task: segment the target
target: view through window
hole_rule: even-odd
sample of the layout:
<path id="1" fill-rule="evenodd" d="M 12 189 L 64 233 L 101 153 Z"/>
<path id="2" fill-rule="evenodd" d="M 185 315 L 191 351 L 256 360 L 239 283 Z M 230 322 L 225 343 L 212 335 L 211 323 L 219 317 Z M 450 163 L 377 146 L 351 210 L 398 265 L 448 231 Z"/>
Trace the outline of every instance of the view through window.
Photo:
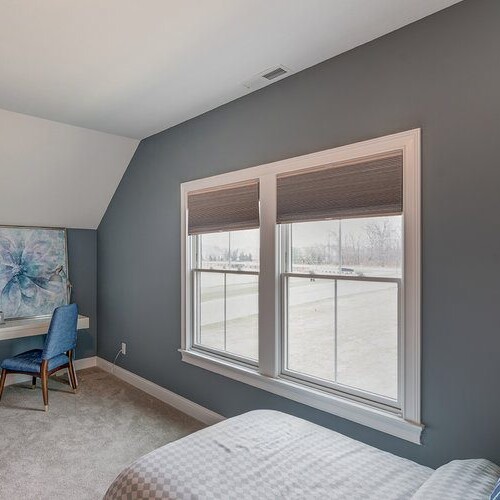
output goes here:
<path id="1" fill-rule="evenodd" d="M 285 277 L 286 311 L 284 372 L 325 385 L 344 386 L 369 392 L 396 400 L 398 396 L 398 310 L 400 282 L 402 277 L 402 216 L 390 216 L 297 223 L 284 226 L 289 246 L 289 258 L 285 265 Z"/>
<path id="2" fill-rule="evenodd" d="M 286 323 L 284 372 L 320 383 L 331 383 L 373 393 L 396 400 L 398 396 L 398 311 L 400 282 L 402 277 L 402 216 L 390 216 L 287 224 L 290 262 L 285 263 Z M 196 237 L 196 290 L 199 295 L 198 322 L 196 344 L 202 347 L 254 361 L 258 360 L 258 307 L 259 229 L 204 234 Z"/>
<path id="3" fill-rule="evenodd" d="M 195 273 L 196 285 L 195 289 L 198 294 L 197 323 L 196 342 L 200 347 L 210 349 L 256 361 L 258 357 L 258 285 L 259 263 L 259 229 L 212 233 L 196 236 L 196 269 Z"/>

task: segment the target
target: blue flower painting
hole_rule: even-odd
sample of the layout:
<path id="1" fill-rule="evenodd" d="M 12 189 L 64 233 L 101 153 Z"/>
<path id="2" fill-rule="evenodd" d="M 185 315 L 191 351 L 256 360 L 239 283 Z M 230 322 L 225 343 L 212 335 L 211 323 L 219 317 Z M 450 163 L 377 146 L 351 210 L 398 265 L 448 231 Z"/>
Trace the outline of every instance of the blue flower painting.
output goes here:
<path id="1" fill-rule="evenodd" d="M 58 229 L 0 227 L 0 308 L 4 313 L 6 318 L 18 318 L 52 314 L 55 308 L 68 302 L 68 287 L 66 243 L 65 230 Z"/>

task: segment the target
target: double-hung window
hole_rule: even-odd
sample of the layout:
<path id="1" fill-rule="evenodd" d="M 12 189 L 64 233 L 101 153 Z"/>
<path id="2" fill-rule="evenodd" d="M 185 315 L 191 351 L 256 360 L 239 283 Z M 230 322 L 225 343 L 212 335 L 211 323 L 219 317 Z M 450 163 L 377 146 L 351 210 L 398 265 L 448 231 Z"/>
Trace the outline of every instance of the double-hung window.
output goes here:
<path id="1" fill-rule="evenodd" d="M 420 136 L 417 130 L 182 184 L 183 314 L 182 353 L 184 361 L 417 443 L 422 429 L 420 418 Z"/>
<path id="2" fill-rule="evenodd" d="M 195 191 L 188 195 L 189 218 L 188 231 L 190 238 L 193 301 L 192 346 L 207 353 L 256 366 L 258 362 L 258 309 L 260 237 L 259 232 L 259 184 L 257 179 L 239 184 L 222 186 L 215 189 Z"/>

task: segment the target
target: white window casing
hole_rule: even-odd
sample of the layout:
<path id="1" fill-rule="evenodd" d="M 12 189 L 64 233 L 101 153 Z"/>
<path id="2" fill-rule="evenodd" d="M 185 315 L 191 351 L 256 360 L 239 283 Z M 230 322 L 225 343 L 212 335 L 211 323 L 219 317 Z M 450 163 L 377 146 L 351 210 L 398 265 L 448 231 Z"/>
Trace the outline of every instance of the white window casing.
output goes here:
<path id="1" fill-rule="evenodd" d="M 420 370 L 421 360 L 420 320 L 421 314 L 421 216 L 420 142 L 420 128 L 354 144 L 210 177 L 181 183 L 181 266 L 182 319 L 181 352 L 183 361 L 298 402 L 398 437 L 419 444 L 423 427 L 421 420 Z M 387 153 L 396 150 L 403 151 L 403 275 L 400 306 L 400 319 L 401 331 L 398 357 L 399 368 L 400 408 L 393 410 L 354 396 L 348 398 L 335 391 L 329 391 L 281 375 L 281 315 L 280 241 L 276 215 L 276 179 L 278 174 Z M 189 192 L 253 180 L 259 179 L 260 204 L 259 334 L 259 356 L 258 367 L 193 347 L 193 263 L 192 241 L 187 232 L 187 196 Z"/>

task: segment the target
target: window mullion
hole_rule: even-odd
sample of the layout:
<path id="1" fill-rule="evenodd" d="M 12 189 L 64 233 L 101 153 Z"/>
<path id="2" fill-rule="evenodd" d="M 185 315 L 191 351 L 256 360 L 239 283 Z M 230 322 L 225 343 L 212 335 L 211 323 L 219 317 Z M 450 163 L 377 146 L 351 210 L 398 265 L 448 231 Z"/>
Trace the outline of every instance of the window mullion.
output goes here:
<path id="1" fill-rule="evenodd" d="M 224 351 L 227 351 L 227 273 L 223 273 L 224 279 L 224 284 L 223 288 L 224 292 Z"/>
<path id="2" fill-rule="evenodd" d="M 334 381 L 337 382 L 338 378 L 338 281 L 336 278 L 334 281 Z"/>
<path id="3" fill-rule="evenodd" d="M 276 219 L 276 176 L 273 174 L 260 177 L 260 263 L 259 286 L 259 370 L 261 374 L 271 377 L 276 377 L 279 372 L 279 355 L 278 302 L 279 290 Z"/>

